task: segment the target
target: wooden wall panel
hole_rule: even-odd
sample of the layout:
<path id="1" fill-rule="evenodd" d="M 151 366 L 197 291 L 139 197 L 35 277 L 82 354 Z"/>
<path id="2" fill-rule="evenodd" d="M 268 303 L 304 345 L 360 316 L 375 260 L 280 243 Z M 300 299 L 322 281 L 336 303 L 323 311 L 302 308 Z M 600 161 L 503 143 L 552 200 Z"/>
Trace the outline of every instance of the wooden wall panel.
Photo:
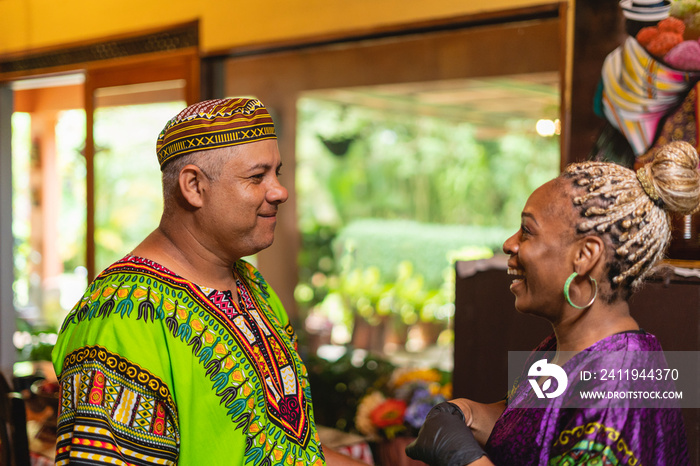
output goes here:
<path id="1" fill-rule="evenodd" d="M 596 90 L 600 79 L 603 62 L 607 55 L 623 42 L 625 37 L 623 16 L 618 3 L 607 0 L 588 0 L 576 2 L 571 83 L 571 104 L 564 119 L 567 123 L 563 131 L 567 134 L 563 141 L 564 164 L 585 160 L 589 155 L 606 121 L 595 114 L 593 108 Z"/>

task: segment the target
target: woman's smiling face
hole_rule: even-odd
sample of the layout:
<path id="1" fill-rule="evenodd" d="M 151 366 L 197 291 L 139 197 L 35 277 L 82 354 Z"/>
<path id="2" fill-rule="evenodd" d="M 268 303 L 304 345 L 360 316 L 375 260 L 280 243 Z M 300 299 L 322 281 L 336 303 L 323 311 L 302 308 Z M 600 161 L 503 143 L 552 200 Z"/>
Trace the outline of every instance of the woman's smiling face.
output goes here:
<path id="1" fill-rule="evenodd" d="M 563 290 L 566 279 L 573 271 L 575 230 L 574 213 L 570 194 L 563 179 L 555 179 L 545 184 L 533 192 L 526 204 L 521 216 L 521 228 L 503 244 L 503 251 L 511 256 L 508 262 L 508 274 L 516 276 L 511 285 L 510 290 L 516 296 L 515 307 L 519 312 L 539 315 L 553 321 L 561 315 L 561 310 L 565 302 Z"/>

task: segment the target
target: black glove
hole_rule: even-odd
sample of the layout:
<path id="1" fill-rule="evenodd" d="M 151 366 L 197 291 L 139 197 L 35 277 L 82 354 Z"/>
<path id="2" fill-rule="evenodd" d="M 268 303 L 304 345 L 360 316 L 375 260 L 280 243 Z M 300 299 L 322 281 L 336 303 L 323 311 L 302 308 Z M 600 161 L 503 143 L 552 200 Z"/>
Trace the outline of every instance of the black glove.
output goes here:
<path id="1" fill-rule="evenodd" d="M 449 402 L 442 402 L 431 409 L 416 439 L 406 447 L 406 454 L 411 458 L 422 461 L 432 466 L 462 466 L 472 463 L 486 454 L 476 441 L 470 428 L 466 426 L 464 415 L 460 409 L 454 404 Z"/>

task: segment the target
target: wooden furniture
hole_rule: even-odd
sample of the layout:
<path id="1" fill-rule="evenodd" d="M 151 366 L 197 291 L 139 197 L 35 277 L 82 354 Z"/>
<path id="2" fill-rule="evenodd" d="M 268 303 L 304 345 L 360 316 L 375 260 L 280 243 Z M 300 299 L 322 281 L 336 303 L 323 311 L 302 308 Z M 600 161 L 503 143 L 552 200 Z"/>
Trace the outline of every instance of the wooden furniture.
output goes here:
<path id="1" fill-rule="evenodd" d="M 514 298 L 508 289 L 512 278 L 506 274 L 506 257 L 497 258 L 481 261 L 459 262 L 456 267 L 455 332 L 453 388 L 455 397 L 464 397 L 483 402 L 493 402 L 503 398 L 508 388 L 507 371 L 507 351 L 530 351 L 551 332 L 551 326 L 543 319 L 520 314 L 513 308 Z M 658 337 L 665 351 L 700 351 L 700 277 L 679 275 L 668 269 L 651 279 L 631 300 L 631 312 L 642 328 Z M 683 409 L 692 464 L 700 466 L 700 409 Z"/>
<path id="2" fill-rule="evenodd" d="M 8 383 L 4 375 L 0 372 L 0 464 L 10 466 L 30 466 L 30 454 L 26 426 L 26 419 L 25 404 L 21 394 L 13 390 Z"/>

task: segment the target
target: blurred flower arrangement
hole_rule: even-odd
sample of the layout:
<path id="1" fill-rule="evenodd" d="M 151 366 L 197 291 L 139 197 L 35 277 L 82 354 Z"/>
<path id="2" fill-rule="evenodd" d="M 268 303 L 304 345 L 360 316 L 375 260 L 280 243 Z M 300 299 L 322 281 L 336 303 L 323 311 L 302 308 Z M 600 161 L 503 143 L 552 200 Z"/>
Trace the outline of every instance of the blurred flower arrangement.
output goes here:
<path id="1" fill-rule="evenodd" d="M 449 374 L 441 372 L 435 369 L 419 369 L 397 368 L 391 375 L 385 386 L 372 388 L 360 401 L 355 416 L 355 428 L 370 440 L 379 441 L 385 439 L 390 440 L 398 436 L 416 436 L 428 413 L 433 406 L 450 398 L 452 389 Z"/>

